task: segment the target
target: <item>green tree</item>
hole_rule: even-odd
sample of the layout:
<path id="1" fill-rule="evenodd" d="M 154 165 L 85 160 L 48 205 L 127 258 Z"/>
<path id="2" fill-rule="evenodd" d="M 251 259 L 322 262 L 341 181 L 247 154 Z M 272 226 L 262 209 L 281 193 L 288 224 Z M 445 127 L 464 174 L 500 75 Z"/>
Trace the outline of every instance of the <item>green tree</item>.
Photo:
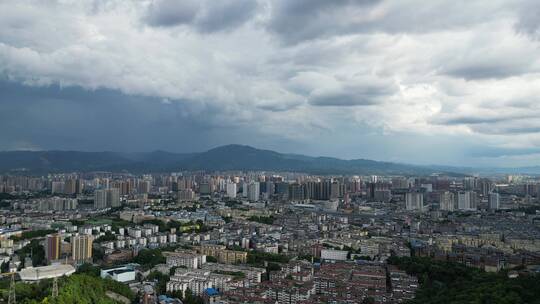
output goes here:
<path id="1" fill-rule="evenodd" d="M 247 263 L 253 265 L 261 265 L 265 262 L 285 263 L 289 262 L 290 258 L 286 256 L 281 254 L 277 254 L 251 251 L 252 252 L 248 252 L 247 259 Z"/>
<path id="2" fill-rule="evenodd" d="M 164 294 L 166 291 L 166 285 L 169 280 L 170 280 L 170 276 L 162 273 L 158 271 L 152 271 L 147 277 L 146 279 L 150 281 L 155 281 L 156 283 L 156 289 L 159 295 L 160 294 Z"/>
<path id="3" fill-rule="evenodd" d="M 272 225 L 274 221 L 274 217 L 272 216 L 252 216 L 247 219 L 250 221 L 252 221 L 267 224 Z"/>
<path id="4" fill-rule="evenodd" d="M 410 301 L 411 304 L 420 303 L 432 304 L 447 303 L 501 304 L 520 303 L 540 303 L 540 288 L 530 288 L 530 286 L 540 286 L 540 275 L 521 275 L 517 278 L 513 279 L 508 278 L 506 270 L 498 273 L 489 273 L 457 263 L 434 261 L 428 258 L 414 257 L 410 258 L 393 256 L 388 259 L 388 263 L 395 265 L 408 273 L 418 277 L 420 285 L 414 300 Z"/>
<path id="5" fill-rule="evenodd" d="M 101 268 L 97 266 L 95 266 L 90 263 L 85 263 L 80 266 L 77 269 L 76 273 L 81 274 L 85 274 L 96 277 L 99 277 L 101 272 Z"/>
<path id="6" fill-rule="evenodd" d="M 375 304 L 375 299 L 372 297 L 367 297 L 363 299 L 361 303 L 362 304 Z"/>
<path id="7" fill-rule="evenodd" d="M 9 263 L 7 262 L 2 262 L 1 266 L 0 267 L 0 272 L 4 273 L 9 271 Z"/>
<path id="8" fill-rule="evenodd" d="M 37 239 L 35 239 L 18 251 L 17 252 L 21 261 L 24 261 L 25 257 L 31 257 L 32 261 L 32 266 L 36 267 L 46 265 L 45 252 L 44 248 Z M 26 267 L 31 265 L 25 265 Z"/>
<path id="9" fill-rule="evenodd" d="M 186 304 L 202 304 L 204 303 L 202 298 L 198 296 L 195 296 L 189 288 L 188 288 L 185 293 L 183 299 L 183 303 Z"/>
<path id="10" fill-rule="evenodd" d="M 100 243 L 104 242 L 115 241 L 116 239 L 116 235 L 112 234 L 112 232 L 110 231 L 106 231 L 105 234 L 99 237 L 95 240 L 95 243 Z"/>
<path id="11" fill-rule="evenodd" d="M 206 261 L 210 263 L 217 263 L 218 261 L 218 259 L 213 256 L 206 256 Z"/>
<path id="12" fill-rule="evenodd" d="M 159 249 L 144 249 L 139 252 L 139 254 L 134 258 L 134 262 L 142 265 L 143 268 L 148 269 L 149 269 L 159 264 L 162 264 L 166 262 L 166 258 L 163 255 L 161 250 Z"/>
<path id="13" fill-rule="evenodd" d="M 15 241 L 18 241 L 27 239 L 40 238 L 44 237 L 49 234 L 56 233 L 56 230 L 52 230 L 48 229 L 50 230 L 40 230 L 26 231 L 22 232 L 21 236 L 11 236 L 10 238 Z"/>

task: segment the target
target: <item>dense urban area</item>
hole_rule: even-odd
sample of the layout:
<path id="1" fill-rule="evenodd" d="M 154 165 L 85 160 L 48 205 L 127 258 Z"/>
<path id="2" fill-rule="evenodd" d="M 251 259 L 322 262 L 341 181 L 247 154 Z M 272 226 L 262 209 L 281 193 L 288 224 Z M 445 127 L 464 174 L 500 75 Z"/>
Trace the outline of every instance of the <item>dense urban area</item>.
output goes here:
<path id="1" fill-rule="evenodd" d="M 447 176 L 440 174 L 425 176 L 320 176 L 291 172 L 185 172 L 139 175 L 103 172 L 38 175 L 11 174 L 0 176 L 0 253 L 2 277 L 0 284 L 2 301 L 8 303 L 350 303 L 539 303 L 540 291 L 532 286 L 540 286 L 540 178 L 520 175 L 472 176 Z"/>

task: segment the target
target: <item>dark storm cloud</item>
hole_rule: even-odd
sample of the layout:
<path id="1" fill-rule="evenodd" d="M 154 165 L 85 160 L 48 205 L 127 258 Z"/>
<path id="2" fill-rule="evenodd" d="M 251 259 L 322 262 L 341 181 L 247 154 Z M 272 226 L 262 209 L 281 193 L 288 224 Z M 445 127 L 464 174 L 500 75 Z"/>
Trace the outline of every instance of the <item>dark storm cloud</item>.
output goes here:
<path id="1" fill-rule="evenodd" d="M 525 74 L 535 71 L 531 66 L 531 62 L 525 58 L 513 58 L 509 56 L 506 58 L 494 58 L 487 63 L 480 53 L 477 58 L 474 58 L 467 63 L 463 63 L 456 66 L 445 67 L 442 73 L 450 76 L 467 80 L 499 79 Z"/>
<path id="2" fill-rule="evenodd" d="M 191 23 L 194 19 L 200 7 L 200 3 L 197 1 L 185 1 L 163 0 L 156 0 L 150 4 L 146 18 L 149 25 L 156 26 L 173 26 Z"/>
<path id="3" fill-rule="evenodd" d="M 495 64 L 491 66 L 469 66 L 451 70 L 447 74 L 454 77 L 464 78 L 468 80 L 475 79 L 503 78 L 518 75 L 527 71 L 526 69 L 521 69 L 517 67 L 501 66 Z"/>
<path id="4" fill-rule="evenodd" d="M 506 117 L 502 116 L 498 117 L 487 117 L 479 115 L 477 116 L 461 116 L 449 118 L 441 118 L 435 119 L 431 122 L 443 125 L 462 125 L 479 124 L 496 123 L 511 120 L 522 117 Z"/>
<path id="5" fill-rule="evenodd" d="M 498 135 L 517 135 L 536 134 L 540 133 L 540 126 L 536 125 L 526 126 L 518 126 L 504 125 L 500 126 L 486 125 L 482 126 L 481 124 L 477 126 L 472 126 L 472 129 L 477 132 L 485 134 Z"/>
<path id="6" fill-rule="evenodd" d="M 323 94 L 311 97 L 309 100 L 309 103 L 314 106 L 363 106 L 376 104 L 377 102 L 372 96 L 362 95 L 358 95 L 351 92 L 337 92 L 335 93 Z"/>
<path id="7" fill-rule="evenodd" d="M 521 33 L 525 33 L 534 39 L 540 39 L 540 1 L 526 1 L 521 6 L 519 10 L 518 20 L 515 25 L 516 30 Z"/>
<path id="8" fill-rule="evenodd" d="M 0 139 L 0 150 L 11 150 L 35 147 L 42 149 L 53 149 L 131 151 L 148 151 L 158 149 L 173 151 L 200 151 L 216 145 L 234 142 L 242 142 L 242 138 L 252 136 L 242 130 L 222 124 L 218 126 L 211 123 L 215 110 L 209 107 L 198 115 L 191 113 L 186 104 L 177 101 L 165 103 L 160 99 L 125 95 L 117 91 L 107 90 L 90 91 L 75 87 L 61 88 L 57 86 L 41 87 L 30 87 L 10 82 L 0 80 L 0 129 L 7 130 Z"/>
<path id="9" fill-rule="evenodd" d="M 506 6 L 497 2 L 492 6 L 486 6 L 482 2 L 461 0 L 451 1 L 428 1 L 420 0 L 402 1 L 380 0 L 336 0 L 332 1 L 320 0 L 277 0 L 271 2 L 271 17 L 268 24 L 269 30 L 279 36 L 282 41 L 288 44 L 294 44 L 320 38 L 329 38 L 341 35 L 361 33 L 424 33 L 452 29 L 462 29 L 472 25 L 487 22 L 485 15 L 494 18 L 501 18 L 508 15 Z"/>
<path id="10" fill-rule="evenodd" d="M 181 25 L 189 25 L 194 26 L 199 32 L 212 32 L 230 29 L 241 25 L 253 17 L 258 6 L 258 2 L 254 0 L 231 0 L 215 1 L 207 0 L 203 1 L 195 0 L 180 1 L 172 0 L 156 0 L 149 6 L 146 18 L 147 23 L 152 26 L 160 26 L 167 27 Z"/>
<path id="11" fill-rule="evenodd" d="M 269 101 L 265 101 L 258 103 L 257 108 L 268 111 L 277 112 L 282 112 L 286 111 L 291 110 L 298 107 L 304 103 L 304 101 L 299 100 L 289 101 L 277 100 L 273 101 L 271 100 L 267 100 Z"/>
<path id="12" fill-rule="evenodd" d="M 351 20 L 336 18 L 342 11 L 348 8 L 365 8 L 367 9 L 382 1 L 376 0 L 335 0 L 331 1 L 323 0 L 300 0 L 296 1 L 282 0 L 272 2 L 271 18 L 269 24 L 269 29 L 280 36 L 283 40 L 289 43 L 312 39 L 322 36 L 337 34 L 350 31 Z"/>
<path id="13" fill-rule="evenodd" d="M 309 104 L 316 106 L 364 106 L 377 104 L 383 101 L 384 98 L 392 95 L 397 89 L 392 83 L 381 83 L 376 81 L 372 84 L 363 84 L 356 86 L 349 85 L 342 88 L 334 89 L 330 89 L 314 90 L 310 95 L 308 99 Z"/>

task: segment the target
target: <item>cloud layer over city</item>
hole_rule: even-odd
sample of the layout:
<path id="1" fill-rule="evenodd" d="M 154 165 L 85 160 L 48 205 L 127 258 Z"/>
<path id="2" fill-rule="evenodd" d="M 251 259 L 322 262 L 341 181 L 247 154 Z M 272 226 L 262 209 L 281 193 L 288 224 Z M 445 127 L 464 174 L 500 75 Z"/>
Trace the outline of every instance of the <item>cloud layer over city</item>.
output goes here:
<path id="1" fill-rule="evenodd" d="M 446 1 L 322 0 L 161 0 L 147 1 L 95 0 L 91 1 L 51 0 L 44 1 L 10 0 L 0 2 L 0 127 L 4 134 L 0 139 L 0 150 L 35 149 L 146 151 L 159 149 L 175 151 L 198 151 L 222 144 L 240 143 L 287 152 L 429 164 L 516 166 L 536 165 L 540 159 L 540 2 L 533 0 Z"/>

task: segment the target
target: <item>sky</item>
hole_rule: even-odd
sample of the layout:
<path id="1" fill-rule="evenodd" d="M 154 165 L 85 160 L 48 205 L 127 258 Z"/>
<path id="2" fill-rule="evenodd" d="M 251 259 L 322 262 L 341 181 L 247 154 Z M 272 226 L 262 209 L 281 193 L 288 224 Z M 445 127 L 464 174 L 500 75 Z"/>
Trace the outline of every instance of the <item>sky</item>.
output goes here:
<path id="1" fill-rule="evenodd" d="M 409 163 L 467 166 L 532 166 L 540 163 L 540 1 L 534 0 L 330 0 L 2 0 L 0 7 L 0 150 L 154 151 L 193 152 L 233 143 L 285 152 L 348 158 L 362 158 Z"/>

